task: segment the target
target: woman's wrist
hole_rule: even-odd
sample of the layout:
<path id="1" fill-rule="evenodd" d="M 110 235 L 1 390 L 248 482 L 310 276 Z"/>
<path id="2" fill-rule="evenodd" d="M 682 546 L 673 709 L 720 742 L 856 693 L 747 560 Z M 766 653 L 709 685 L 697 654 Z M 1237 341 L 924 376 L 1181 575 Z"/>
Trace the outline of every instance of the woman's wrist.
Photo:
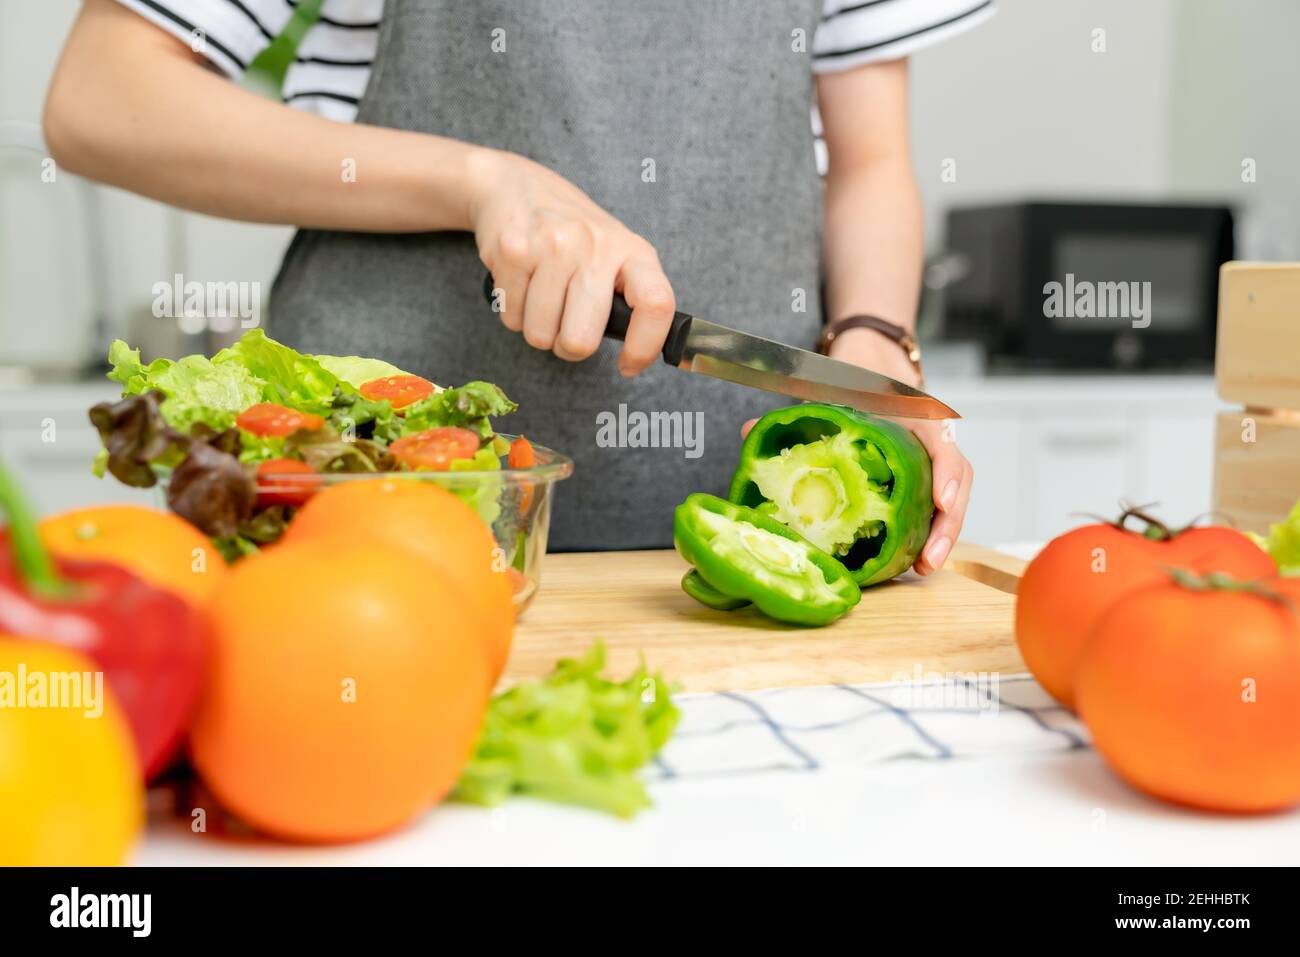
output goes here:
<path id="1" fill-rule="evenodd" d="M 861 366 L 913 385 L 919 384 L 920 376 L 905 352 L 896 341 L 873 329 L 865 328 L 852 328 L 840 333 L 831 344 L 830 357 Z"/>
<path id="2" fill-rule="evenodd" d="M 464 153 L 459 164 L 461 184 L 461 194 L 464 200 L 464 212 L 467 230 L 473 230 L 485 201 L 496 191 L 500 189 L 508 161 L 514 157 L 504 151 L 472 144 L 465 144 Z"/>

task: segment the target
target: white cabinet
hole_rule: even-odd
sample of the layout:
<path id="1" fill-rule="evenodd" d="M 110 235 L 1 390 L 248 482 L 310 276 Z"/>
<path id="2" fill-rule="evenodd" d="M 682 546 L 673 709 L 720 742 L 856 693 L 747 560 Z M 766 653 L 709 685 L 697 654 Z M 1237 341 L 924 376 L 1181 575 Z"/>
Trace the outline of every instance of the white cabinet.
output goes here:
<path id="1" fill-rule="evenodd" d="M 957 444 L 974 467 L 975 479 L 963 534 L 968 540 L 984 542 L 1008 542 L 1029 537 L 1021 529 L 1022 524 L 1027 528 L 1029 523 L 1022 520 L 1023 492 L 1016 478 L 1023 468 L 1024 454 L 1022 439 L 1025 423 L 1012 411 L 971 416 L 964 407 L 959 409 L 965 417 L 952 425 Z"/>
<path id="2" fill-rule="evenodd" d="M 1017 541 L 1042 541 L 1089 520 L 1087 514 L 1116 517 L 1119 499 L 1160 504 L 1152 511 L 1169 522 L 1182 525 L 1210 509 L 1214 415 L 1225 405 L 1215 397 L 1212 377 L 1154 376 L 1137 377 L 1039 377 L 930 380 L 926 386 L 963 415 L 955 428 L 958 445 L 974 466 L 976 477 L 963 535 L 967 540 L 990 544 Z"/>
<path id="3" fill-rule="evenodd" d="M 1124 414 L 1108 417 L 1034 416 L 1029 423 L 1025 474 L 1020 482 L 1025 498 L 1024 521 L 1020 528 L 1020 537 L 1037 540 L 1052 537 L 1088 520 L 1083 515 L 1114 516 L 1119 498 L 1133 498 L 1136 478 L 1132 466 L 1135 450 L 1133 425 Z"/>
<path id="4" fill-rule="evenodd" d="M 1135 496 L 1139 502 L 1159 503 L 1154 510 L 1176 524 L 1184 524 L 1209 512 L 1212 506 L 1212 478 L 1214 457 L 1214 414 L 1220 407 L 1217 402 L 1209 414 L 1175 416 L 1167 413 L 1142 417 L 1137 438 L 1139 482 Z"/>

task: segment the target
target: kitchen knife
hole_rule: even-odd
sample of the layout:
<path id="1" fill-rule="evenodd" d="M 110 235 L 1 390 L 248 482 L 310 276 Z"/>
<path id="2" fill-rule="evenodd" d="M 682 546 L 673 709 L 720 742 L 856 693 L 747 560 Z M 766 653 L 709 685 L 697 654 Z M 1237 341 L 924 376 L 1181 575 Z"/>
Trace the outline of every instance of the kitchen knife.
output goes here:
<path id="1" fill-rule="evenodd" d="M 864 368 L 677 312 L 674 317 L 662 351 L 664 362 L 677 368 L 804 400 L 834 403 L 881 415 L 925 419 L 956 419 L 961 417 L 953 409 L 928 394 L 902 382 Z M 622 295 L 615 294 L 604 337 L 624 341 L 633 311 Z M 490 304 L 493 300 L 494 283 L 490 273 L 484 280 L 484 293 Z"/>

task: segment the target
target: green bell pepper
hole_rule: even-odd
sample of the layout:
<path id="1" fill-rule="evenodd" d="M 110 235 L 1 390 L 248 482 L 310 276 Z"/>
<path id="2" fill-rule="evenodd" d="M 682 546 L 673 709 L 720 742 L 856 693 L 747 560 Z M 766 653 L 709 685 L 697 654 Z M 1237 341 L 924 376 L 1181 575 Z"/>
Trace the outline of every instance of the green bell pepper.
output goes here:
<path id="1" fill-rule="evenodd" d="M 913 565 L 928 537 L 933 510 L 931 462 L 927 452 L 911 431 L 892 421 L 836 405 L 809 403 L 776 410 L 760 419 L 747 436 L 728 496 L 731 502 L 755 508 L 790 526 L 818 547 L 840 559 L 861 587 L 892 579 Z"/>
<path id="2" fill-rule="evenodd" d="M 697 569 L 692 568 L 683 577 L 681 584 L 683 591 L 700 603 L 714 610 L 730 611 L 752 604 L 748 599 L 729 596 L 718 590 L 700 575 Z"/>
<path id="3" fill-rule="evenodd" d="M 674 518 L 674 542 L 680 554 L 691 563 L 712 591 L 731 598 L 748 600 L 773 619 L 791 624 L 826 625 L 839 618 L 860 600 L 860 589 L 841 563 L 781 523 L 754 510 L 708 494 L 694 493 L 676 508 Z"/>

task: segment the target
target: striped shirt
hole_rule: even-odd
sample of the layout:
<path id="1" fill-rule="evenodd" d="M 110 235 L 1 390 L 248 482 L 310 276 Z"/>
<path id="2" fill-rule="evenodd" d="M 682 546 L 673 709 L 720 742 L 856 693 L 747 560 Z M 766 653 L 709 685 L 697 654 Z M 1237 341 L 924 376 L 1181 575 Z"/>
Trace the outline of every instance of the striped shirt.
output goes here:
<path id="1" fill-rule="evenodd" d="M 823 0 L 823 13 L 812 42 L 812 67 L 815 73 L 835 72 L 875 62 L 900 58 L 978 25 L 994 13 L 994 0 Z M 320 19 L 308 29 L 285 76 L 281 96 L 293 107 L 345 122 L 354 120 L 377 50 L 384 0 L 324 0 Z M 240 78 L 254 59 L 283 30 L 302 0 L 118 0 L 203 54 L 217 68 L 232 78 Z"/>

